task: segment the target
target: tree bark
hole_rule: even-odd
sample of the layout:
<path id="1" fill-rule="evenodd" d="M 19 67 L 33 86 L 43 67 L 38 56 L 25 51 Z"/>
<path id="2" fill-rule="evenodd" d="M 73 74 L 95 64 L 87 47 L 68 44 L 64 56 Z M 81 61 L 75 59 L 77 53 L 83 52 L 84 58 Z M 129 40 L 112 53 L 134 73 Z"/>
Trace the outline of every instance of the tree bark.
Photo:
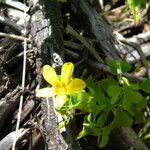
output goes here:
<path id="1" fill-rule="evenodd" d="M 109 26 L 105 21 L 100 15 L 97 11 L 96 8 L 91 5 L 89 1 L 85 0 L 75 0 L 77 1 L 72 0 L 71 3 L 74 6 L 71 6 L 75 9 L 73 9 L 74 13 L 78 14 L 78 16 L 82 16 L 86 25 L 90 31 L 94 36 L 97 41 L 100 45 L 102 50 L 105 54 L 108 57 L 114 59 L 120 59 L 120 57 L 117 50 L 115 46 L 115 41 L 112 35 L 112 31 Z"/>
<path id="2" fill-rule="evenodd" d="M 31 33 L 33 41 L 32 46 L 34 44 L 33 49 L 36 54 L 36 64 L 37 76 L 36 80 L 39 87 L 42 87 L 44 83 L 43 82 L 41 74 L 41 68 L 44 64 L 48 64 L 53 66 L 54 67 L 60 67 L 63 63 L 63 46 L 62 25 L 62 21 L 60 11 L 60 9 L 55 0 L 39 0 L 33 7 L 31 10 L 32 15 L 31 18 Z M 67 149 L 67 146 L 65 142 L 62 138 L 58 130 L 58 125 L 57 116 L 55 111 L 53 102 L 53 98 L 42 98 L 41 101 L 41 105 L 42 123 L 41 123 L 43 127 L 42 130 L 44 137 L 45 140 L 47 144 L 47 149 L 52 150 L 59 150 L 57 149 L 63 150 Z"/>
<path id="3" fill-rule="evenodd" d="M 149 148 L 140 140 L 135 132 L 130 128 L 122 128 L 118 127 L 113 131 L 111 141 L 113 145 L 113 146 L 115 149 L 126 150 L 149 150 Z"/>

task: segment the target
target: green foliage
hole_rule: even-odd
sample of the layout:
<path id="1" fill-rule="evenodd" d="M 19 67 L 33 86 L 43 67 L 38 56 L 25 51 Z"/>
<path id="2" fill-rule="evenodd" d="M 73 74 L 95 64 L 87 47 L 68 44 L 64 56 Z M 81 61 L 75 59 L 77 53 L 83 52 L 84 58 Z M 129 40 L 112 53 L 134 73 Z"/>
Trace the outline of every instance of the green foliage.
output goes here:
<path id="1" fill-rule="evenodd" d="M 150 94 L 150 79 L 145 80 L 140 86 L 140 89 Z"/>
<path id="2" fill-rule="evenodd" d="M 119 97 L 121 93 L 122 90 L 120 86 L 118 85 L 113 85 L 109 86 L 109 88 L 107 90 L 107 92 L 109 96 L 111 99 L 111 104 L 115 104 L 119 99 Z"/>
<path id="3" fill-rule="evenodd" d="M 119 125 L 123 127 L 128 127 L 132 125 L 133 124 L 133 120 L 132 117 L 129 116 L 127 112 L 121 109 L 119 111 L 118 109 L 116 116 L 116 120 L 118 124 Z"/>
<path id="4" fill-rule="evenodd" d="M 142 90 L 148 94 L 150 91 L 150 80 L 145 81 L 140 84 L 135 84 L 131 83 L 127 78 L 123 77 L 123 73 L 124 73 L 130 70 L 131 66 L 125 62 L 121 61 L 117 62 L 118 61 L 106 60 L 111 70 L 118 78 L 119 82 L 113 79 L 105 79 L 95 82 L 90 76 L 86 81 L 87 89 L 77 93 L 72 94 L 69 98 L 69 101 L 61 109 L 57 111 L 66 117 L 66 121 L 71 114 L 73 108 L 82 111 L 80 112 L 85 114 L 84 119 L 82 126 L 83 126 L 77 138 L 78 139 L 85 137 L 87 135 L 92 135 L 98 137 L 98 147 L 105 147 L 109 140 L 109 136 L 113 129 L 117 126 L 126 127 L 130 127 L 136 120 L 136 123 L 143 121 L 143 110 L 146 106 L 146 100 L 140 92 Z M 119 73 L 118 71 L 119 68 Z"/>
<path id="5" fill-rule="evenodd" d="M 117 74 L 119 72 L 123 73 L 127 72 L 131 69 L 131 65 L 129 64 L 125 61 L 116 61 L 108 59 L 106 60 L 108 65 L 109 66 L 111 71 L 113 74 Z"/>
<path id="6" fill-rule="evenodd" d="M 102 137 L 101 142 L 99 146 L 100 147 L 105 147 L 107 144 L 109 140 L 109 136 L 106 134 L 102 134 Z"/>
<path id="7" fill-rule="evenodd" d="M 70 109 L 72 107 L 78 109 L 83 110 L 81 111 L 91 112 L 91 108 L 93 104 L 91 103 L 93 103 L 92 98 L 88 93 L 82 91 L 82 92 L 77 93 L 79 94 L 74 94 L 70 97 L 70 101 L 71 105 L 70 103 Z"/>
<path id="8" fill-rule="evenodd" d="M 150 132 L 149 131 L 150 127 L 150 123 L 149 121 L 147 126 L 147 123 L 140 131 L 138 135 L 141 139 L 145 140 L 150 139 Z"/>
<path id="9" fill-rule="evenodd" d="M 142 6 L 145 7 L 146 5 L 147 0 L 127 0 L 127 2 L 128 4 L 134 19 L 134 21 L 136 24 L 139 20 L 140 16 L 140 12 L 139 8 Z"/>
<path id="10" fill-rule="evenodd" d="M 123 105 L 124 109 L 130 111 L 131 112 L 134 106 L 135 107 L 137 107 L 135 106 L 141 102 L 145 102 L 143 101 L 144 97 L 137 91 L 135 91 L 127 87 L 126 86 L 124 90 L 123 101 Z"/>

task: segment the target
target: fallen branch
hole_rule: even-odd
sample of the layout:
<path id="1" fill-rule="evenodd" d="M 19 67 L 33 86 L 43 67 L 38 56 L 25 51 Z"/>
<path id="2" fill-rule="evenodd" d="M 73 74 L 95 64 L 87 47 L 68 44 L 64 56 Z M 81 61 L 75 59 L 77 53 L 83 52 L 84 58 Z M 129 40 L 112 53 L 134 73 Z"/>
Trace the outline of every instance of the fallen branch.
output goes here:
<path id="1" fill-rule="evenodd" d="M 86 61 L 90 67 L 97 69 L 101 71 L 108 72 L 106 73 L 112 74 L 112 73 L 108 66 L 104 64 L 100 64 L 99 62 L 94 61 L 90 59 L 87 59 Z M 147 78 L 142 77 L 138 77 L 130 74 L 128 73 L 126 73 L 122 74 L 130 80 L 134 82 L 142 82 L 146 80 Z M 79 57 L 79 54 L 76 53 L 69 50 L 65 49 L 66 54 L 71 56 L 76 59 Z"/>
<path id="2" fill-rule="evenodd" d="M 100 57 L 98 53 L 94 48 L 94 47 L 91 46 L 89 42 L 88 44 L 88 40 L 87 42 L 85 38 L 84 40 L 84 37 L 83 37 L 76 32 L 69 24 L 66 29 L 66 33 L 71 35 L 80 41 L 87 49 L 88 51 L 89 49 L 89 51 L 97 60 L 98 61 L 102 63 L 103 61 Z"/>
<path id="3" fill-rule="evenodd" d="M 8 34 L 0 32 L 0 36 L 3 37 L 9 38 L 21 41 L 27 40 L 27 42 L 31 42 L 31 40 L 25 37 L 16 35 L 14 34 Z"/>
<path id="4" fill-rule="evenodd" d="M 74 6 L 76 9 L 72 10 L 76 13 L 77 12 L 73 10 L 77 10 L 78 14 L 83 16 L 81 17 L 84 18 L 86 23 L 85 25 L 89 27 L 89 32 L 90 32 L 94 35 L 96 40 L 97 40 L 100 45 L 101 48 L 106 56 L 106 57 L 117 60 L 120 60 L 120 57 L 117 50 L 115 46 L 115 41 L 112 35 L 112 33 L 111 29 L 107 23 L 104 20 L 94 7 L 86 0 L 72 0 L 71 2 Z"/>
<path id="5" fill-rule="evenodd" d="M 0 129 L 1 129 L 8 117 L 11 113 L 15 106 L 17 106 L 18 102 L 19 102 L 19 98 L 22 93 L 22 91 L 18 88 L 20 87 L 16 87 L 12 92 L 8 93 L 5 97 L 1 99 L 0 104 L 0 118 L 1 122 L 0 125 Z"/>
<path id="6" fill-rule="evenodd" d="M 20 2 L 12 0 L 0 0 L 0 3 L 6 4 L 7 5 L 13 7 L 22 11 L 26 11 L 26 13 L 29 9 L 27 6 Z"/>
<path id="7" fill-rule="evenodd" d="M 123 36 L 118 33 L 116 33 L 118 40 L 122 42 L 124 44 L 128 46 L 137 51 L 140 56 L 142 61 L 144 65 L 147 70 L 148 77 L 150 77 L 150 67 L 149 63 L 146 58 L 141 48 L 139 43 L 136 43 L 129 41 L 123 37 Z"/>
<path id="8" fill-rule="evenodd" d="M 10 133 L 0 141 L 0 150 L 10 150 L 13 144 L 13 141 L 16 135 L 16 131 Z M 20 130 L 19 129 L 17 133 L 18 137 L 17 135 L 17 141 L 25 135 L 27 131 L 27 129 L 21 129 Z"/>
<path id="9" fill-rule="evenodd" d="M 17 32 L 23 34 L 24 36 L 25 33 L 23 28 L 19 26 L 14 22 L 8 18 L 2 15 L 0 15 L 0 23 L 4 24 L 4 25 L 8 26 Z"/>

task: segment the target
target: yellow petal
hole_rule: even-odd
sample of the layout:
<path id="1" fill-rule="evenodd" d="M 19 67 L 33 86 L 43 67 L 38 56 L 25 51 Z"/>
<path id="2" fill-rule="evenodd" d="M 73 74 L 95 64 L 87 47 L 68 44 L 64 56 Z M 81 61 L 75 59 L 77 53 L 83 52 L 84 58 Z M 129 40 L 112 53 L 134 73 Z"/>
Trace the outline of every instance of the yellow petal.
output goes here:
<path id="1" fill-rule="evenodd" d="M 60 108 L 68 101 L 68 97 L 65 95 L 57 95 L 55 101 L 55 106 Z"/>
<path id="2" fill-rule="evenodd" d="M 74 66 L 73 63 L 69 62 L 65 63 L 64 63 L 63 67 L 62 65 L 61 74 L 61 82 L 63 82 L 67 84 L 70 80 L 72 76 L 74 70 Z"/>
<path id="3" fill-rule="evenodd" d="M 36 96 L 39 97 L 50 97 L 54 96 L 54 92 L 52 88 L 46 87 L 48 88 L 43 88 L 36 91 Z"/>
<path id="4" fill-rule="evenodd" d="M 84 81 L 78 78 L 76 78 L 72 80 L 67 87 L 67 94 L 72 94 L 82 90 L 86 87 L 86 85 Z"/>
<path id="5" fill-rule="evenodd" d="M 53 67 L 52 67 L 48 65 L 44 65 L 42 69 L 42 73 L 44 78 L 49 84 L 53 85 L 53 86 L 59 82 L 59 79 Z"/>

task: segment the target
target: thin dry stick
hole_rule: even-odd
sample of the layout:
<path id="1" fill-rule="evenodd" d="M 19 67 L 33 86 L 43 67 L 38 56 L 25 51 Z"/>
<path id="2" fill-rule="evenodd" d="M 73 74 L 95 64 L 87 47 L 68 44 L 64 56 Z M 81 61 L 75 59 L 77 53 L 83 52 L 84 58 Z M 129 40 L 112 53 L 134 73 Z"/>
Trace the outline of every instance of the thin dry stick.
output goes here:
<path id="1" fill-rule="evenodd" d="M 116 36 L 117 36 L 118 40 L 127 45 L 131 47 L 135 50 L 137 50 L 137 51 L 141 58 L 141 60 L 143 63 L 147 71 L 148 78 L 150 78 L 150 66 L 146 58 L 146 57 L 143 52 L 139 43 L 137 43 L 131 42 L 126 39 L 121 35 L 119 33 L 115 32 Z"/>
<path id="2" fill-rule="evenodd" d="M 85 38 L 80 35 L 69 25 L 67 25 L 66 30 L 67 34 L 70 34 L 71 35 L 80 41 L 89 51 L 97 60 L 99 62 L 103 63 L 103 61 L 96 50 L 95 49 Z"/>
<path id="3" fill-rule="evenodd" d="M 13 142 L 13 145 L 12 150 L 15 150 L 16 143 L 18 135 L 18 132 L 20 124 L 21 114 L 23 102 L 23 96 L 22 94 L 20 98 L 19 109 L 17 121 L 16 130 L 16 134 L 15 138 Z M 22 81 L 22 89 L 24 92 L 25 84 L 25 80 L 26 66 L 26 56 L 27 46 L 27 42 L 28 41 L 24 40 L 24 51 L 23 66 Z"/>
<path id="4" fill-rule="evenodd" d="M 23 96 L 22 94 L 20 98 L 19 109 L 17 121 L 16 130 L 16 135 L 13 142 L 12 150 L 15 150 L 16 143 L 18 135 L 19 128 L 20 124 L 21 114 L 23 102 Z M 24 39 L 24 50 L 23 65 L 22 80 L 22 89 L 24 92 L 25 85 L 25 81 L 26 67 L 26 57 L 27 45 L 27 41 L 28 40 Z M 26 17 L 26 11 L 24 12 L 25 14 Z M 25 4 L 25 0 L 24 0 L 24 4 Z M 25 29 L 26 31 L 26 27 L 25 25 Z"/>
<path id="5" fill-rule="evenodd" d="M 137 50 L 138 54 L 139 54 L 144 65 L 147 71 L 148 78 L 150 78 L 150 67 L 149 63 L 146 58 L 139 44 L 133 43 L 134 42 L 129 42 L 126 40 L 122 40 L 122 42 L 132 47 L 136 50 Z"/>
<path id="6" fill-rule="evenodd" d="M 22 41 L 27 40 L 25 41 L 30 42 L 30 39 L 26 38 L 27 37 L 20 36 L 13 34 L 8 34 L 0 32 L 0 36 L 3 37 L 9 38 Z"/>

